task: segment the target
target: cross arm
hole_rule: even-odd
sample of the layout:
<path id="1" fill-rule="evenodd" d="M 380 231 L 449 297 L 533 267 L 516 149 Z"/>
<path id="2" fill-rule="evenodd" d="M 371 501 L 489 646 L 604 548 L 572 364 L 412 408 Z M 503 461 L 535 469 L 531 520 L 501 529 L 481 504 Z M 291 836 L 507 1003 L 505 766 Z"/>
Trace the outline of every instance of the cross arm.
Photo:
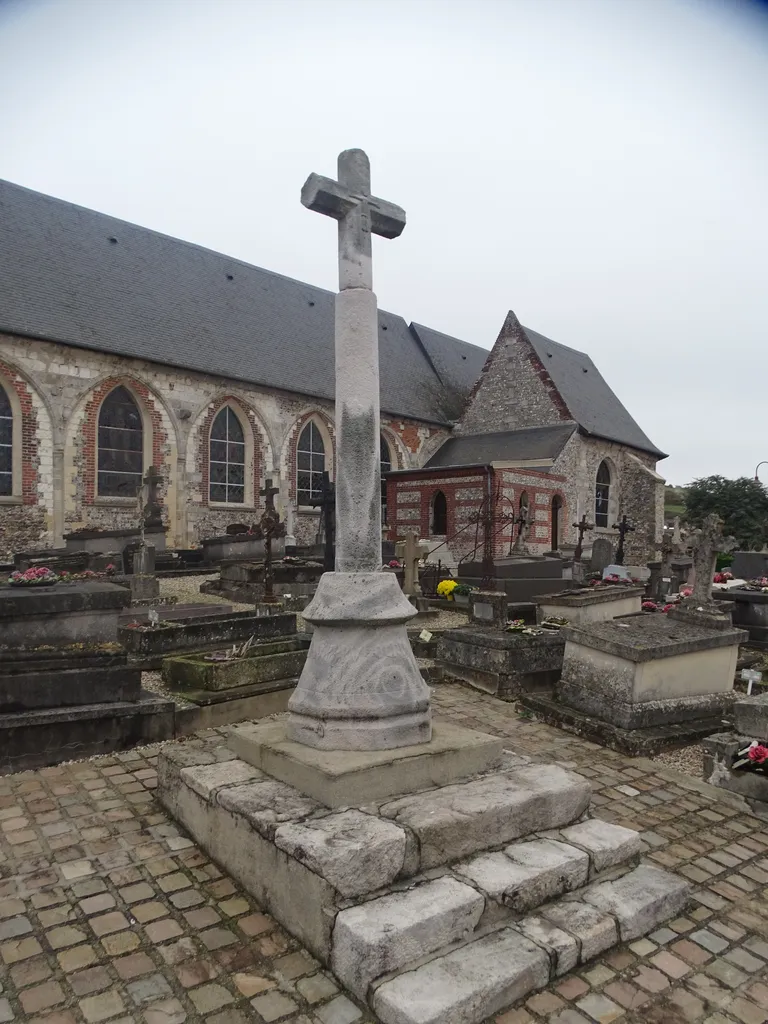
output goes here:
<path id="1" fill-rule="evenodd" d="M 373 196 L 367 196 L 353 192 L 341 184 L 329 178 L 312 173 L 308 178 L 301 191 L 301 202 L 307 208 L 338 220 L 342 219 L 364 200 L 369 204 L 371 223 L 371 231 L 375 234 L 388 238 L 398 237 L 403 231 L 406 221 L 405 211 L 397 205 Z"/>

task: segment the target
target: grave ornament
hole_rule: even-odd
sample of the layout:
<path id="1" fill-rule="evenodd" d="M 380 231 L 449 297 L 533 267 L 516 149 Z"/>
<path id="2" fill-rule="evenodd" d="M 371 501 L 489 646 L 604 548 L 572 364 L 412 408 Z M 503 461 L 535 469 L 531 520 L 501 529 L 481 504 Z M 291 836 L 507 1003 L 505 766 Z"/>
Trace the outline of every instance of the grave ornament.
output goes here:
<path id="1" fill-rule="evenodd" d="M 625 553 L 624 546 L 626 535 L 631 532 L 635 531 L 636 527 L 630 524 L 625 513 L 619 522 L 613 525 L 613 529 L 617 530 L 619 534 L 619 541 L 615 557 L 616 564 L 623 565 Z"/>

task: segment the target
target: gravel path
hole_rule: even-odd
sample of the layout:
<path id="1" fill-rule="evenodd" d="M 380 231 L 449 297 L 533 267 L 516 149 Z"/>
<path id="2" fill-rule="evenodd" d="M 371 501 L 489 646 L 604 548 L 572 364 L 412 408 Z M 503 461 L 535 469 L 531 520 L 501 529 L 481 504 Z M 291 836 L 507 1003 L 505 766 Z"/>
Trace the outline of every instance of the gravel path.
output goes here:
<path id="1" fill-rule="evenodd" d="M 692 776 L 700 780 L 703 780 L 703 750 L 700 744 L 694 744 L 680 749 L 663 752 L 652 758 L 653 761 Z"/>
<path id="2" fill-rule="evenodd" d="M 167 597 L 176 596 L 178 604 L 200 603 L 229 605 L 238 611 L 251 609 L 253 605 L 236 603 L 231 600 L 208 594 L 200 594 L 200 585 L 204 582 L 218 578 L 218 573 L 181 577 L 161 578 L 159 584 L 161 597 Z"/>

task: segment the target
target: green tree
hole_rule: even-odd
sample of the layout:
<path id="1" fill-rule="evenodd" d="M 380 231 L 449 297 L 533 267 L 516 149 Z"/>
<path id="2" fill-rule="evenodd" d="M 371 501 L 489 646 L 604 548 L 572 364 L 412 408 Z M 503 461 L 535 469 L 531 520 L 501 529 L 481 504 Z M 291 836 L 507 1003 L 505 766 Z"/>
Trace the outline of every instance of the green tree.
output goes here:
<path id="1" fill-rule="evenodd" d="M 768 492 L 760 482 L 744 476 L 733 480 L 715 475 L 695 480 L 686 490 L 685 499 L 686 521 L 692 525 L 699 526 L 707 514 L 716 513 L 724 522 L 724 533 L 735 536 L 741 549 L 750 550 L 762 548 L 768 538 Z"/>

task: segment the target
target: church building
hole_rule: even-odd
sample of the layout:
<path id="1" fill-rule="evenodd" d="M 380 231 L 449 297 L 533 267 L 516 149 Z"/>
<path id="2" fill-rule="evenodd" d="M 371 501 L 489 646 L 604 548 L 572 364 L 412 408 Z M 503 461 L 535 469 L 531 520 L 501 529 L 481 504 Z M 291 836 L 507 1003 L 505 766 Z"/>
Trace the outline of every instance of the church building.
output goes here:
<path id="1" fill-rule="evenodd" d="M 334 294 L 129 223 L 5 182 L 0 182 L 0 559 L 22 550 L 61 545 L 66 534 L 82 528 L 121 529 L 137 522 L 136 488 L 151 465 L 164 479 L 164 509 L 169 546 L 190 547 L 236 523 L 252 524 L 262 512 L 264 480 L 270 476 L 280 488 L 278 504 L 284 514 L 290 505 L 298 544 L 315 541 L 323 473 L 334 474 Z M 629 559 L 648 559 L 658 550 L 662 529 L 663 481 L 654 468 L 663 456 L 626 411 L 588 357 L 523 328 L 510 312 L 491 352 L 384 311 L 379 311 L 382 497 L 390 540 L 415 528 L 443 549 L 443 561 L 457 560 L 475 544 L 472 522 L 489 494 L 502 524 L 524 506 L 526 526 L 517 546 L 535 554 L 575 544 L 574 522 L 583 514 L 608 536 L 622 514 L 635 526 L 626 543 Z M 508 524 L 496 532 L 498 556 L 514 544 L 519 528 Z"/>

